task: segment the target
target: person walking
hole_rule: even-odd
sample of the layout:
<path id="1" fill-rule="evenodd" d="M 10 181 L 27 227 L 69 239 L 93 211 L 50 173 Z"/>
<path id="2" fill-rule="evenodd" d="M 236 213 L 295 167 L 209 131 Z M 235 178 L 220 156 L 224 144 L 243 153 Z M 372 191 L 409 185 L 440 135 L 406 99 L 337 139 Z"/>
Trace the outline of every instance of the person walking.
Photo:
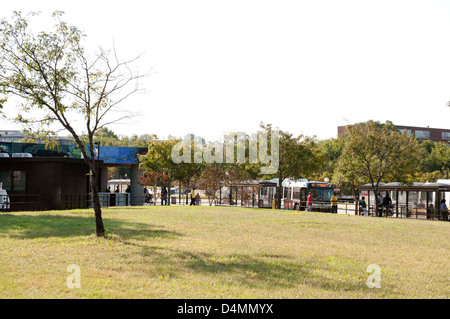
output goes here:
<path id="1" fill-rule="evenodd" d="M 361 208 L 364 215 L 364 216 L 368 216 L 367 205 L 365 201 L 365 197 L 363 195 L 361 199 L 359 202 L 359 204 Z"/>
<path id="2" fill-rule="evenodd" d="M 161 189 L 161 205 L 167 205 L 167 190 L 165 186 Z"/>
<path id="3" fill-rule="evenodd" d="M 337 214 L 338 208 L 338 199 L 336 195 L 336 192 L 334 192 L 331 198 L 331 213 L 333 213 Z"/>
<path id="4" fill-rule="evenodd" d="M 440 205 L 439 209 L 441 214 L 444 221 L 448 221 L 448 208 L 446 204 L 446 200 L 444 199 L 442 199 L 440 203 Z"/>
<path id="5" fill-rule="evenodd" d="M 144 189 L 144 199 L 145 203 L 150 203 L 150 194 L 147 188 L 145 186 Z"/>
<path id="6" fill-rule="evenodd" d="M 307 198 L 307 209 L 305 210 L 309 211 L 312 211 L 312 201 L 313 201 L 311 192 L 309 192 Z"/>

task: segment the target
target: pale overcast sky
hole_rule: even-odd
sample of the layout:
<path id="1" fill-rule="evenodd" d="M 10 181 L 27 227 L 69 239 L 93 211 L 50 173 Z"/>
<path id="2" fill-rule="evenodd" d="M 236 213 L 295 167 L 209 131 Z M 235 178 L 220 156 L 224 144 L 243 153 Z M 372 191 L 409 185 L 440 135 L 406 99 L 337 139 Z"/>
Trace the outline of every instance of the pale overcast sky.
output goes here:
<path id="1" fill-rule="evenodd" d="M 152 133 L 164 138 L 170 134 L 179 136 L 192 132 L 210 139 L 217 138 L 227 131 L 256 132 L 259 122 L 269 123 L 296 134 L 302 133 L 327 138 L 337 136 L 337 126 L 372 119 L 381 121 L 390 120 L 399 125 L 426 126 L 450 129 L 450 108 L 445 105 L 450 98 L 450 0 L 355 0 L 263 1 L 236 0 L 218 1 L 214 0 L 106 1 L 15 1 L 2 2 L 0 17 L 10 17 L 12 10 L 39 11 L 48 18 L 53 10 L 66 11 L 66 20 L 84 30 L 90 43 L 111 47 L 113 39 L 121 57 L 131 57 L 146 51 L 139 64 L 143 70 L 153 69 L 154 74 L 143 83 L 148 92 L 144 95 L 137 95 L 124 102 L 123 107 L 142 112 L 133 125 L 116 125 L 109 128 L 124 135 Z M 10 129 L 18 126 L 0 121 L 0 128 Z"/>

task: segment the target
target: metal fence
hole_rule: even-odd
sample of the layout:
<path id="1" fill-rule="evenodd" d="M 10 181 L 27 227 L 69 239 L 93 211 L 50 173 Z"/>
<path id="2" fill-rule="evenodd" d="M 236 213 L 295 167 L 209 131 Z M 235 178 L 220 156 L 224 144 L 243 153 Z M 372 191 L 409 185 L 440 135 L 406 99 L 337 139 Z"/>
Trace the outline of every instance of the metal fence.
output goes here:
<path id="1" fill-rule="evenodd" d="M 449 221 L 449 213 L 441 213 L 437 208 L 423 208 L 409 207 L 406 205 L 398 205 L 398 207 L 379 207 L 378 212 L 375 206 L 368 206 L 366 212 L 358 205 L 357 209 L 355 203 L 347 202 L 339 202 L 337 206 L 337 213 L 341 214 L 365 216 L 365 214 L 370 217 L 404 218 L 424 220 L 430 220 Z M 331 212 L 331 203 L 327 202 L 313 202 L 311 211 L 320 211 Z M 306 210 L 307 208 L 306 204 L 302 203 L 297 206 L 292 206 L 292 204 L 284 202 L 282 207 L 285 209 Z"/>
<path id="2" fill-rule="evenodd" d="M 93 206 L 92 194 L 64 194 L 59 196 L 60 209 L 63 210 L 79 209 L 88 208 L 92 208 Z M 99 199 L 101 207 L 129 206 L 131 205 L 130 198 L 130 194 L 126 193 L 99 193 Z"/>
<path id="3" fill-rule="evenodd" d="M 408 218 L 424 220 L 433 220 L 448 221 L 448 213 L 440 213 L 439 209 L 433 208 L 425 208 L 409 207 L 406 205 L 398 205 L 398 209 L 396 206 L 392 207 L 379 207 L 378 212 L 375 206 L 369 206 L 368 211 L 369 216 L 378 217 L 404 218 Z"/>

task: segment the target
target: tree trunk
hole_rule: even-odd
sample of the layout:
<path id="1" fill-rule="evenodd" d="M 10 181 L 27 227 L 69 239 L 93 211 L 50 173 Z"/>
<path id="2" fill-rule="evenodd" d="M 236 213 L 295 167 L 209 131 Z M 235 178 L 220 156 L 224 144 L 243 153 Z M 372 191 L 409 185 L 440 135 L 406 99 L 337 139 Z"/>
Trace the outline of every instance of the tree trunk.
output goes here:
<path id="1" fill-rule="evenodd" d="M 353 192 L 353 194 L 355 202 L 355 215 L 361 215 L 361 213 L 359 207 L 359 195 L 357 191 L 356 192 L 356 188 Z"/>
<path id="2" fill-rule="evenodd" d="M 168 192 L 167 195 L 167 205 L 170 206 L 171 193 L 170 189 L 171 191 L 171 181 L 169 181 L 168 191 L 166 192 Z"/>
<path id="3" fill-rule="evenodd" d="M 375 207 L 375 211 L 376 217 L 379 217 L 379 213 L 378 209 L 379 211 L 378 195 L 378 187 L 372 187 L 373 191 L 374 191 L 375 203 L 376 203 Z"/>
<path id="4" fill-rule="evenodd" d="M 97 180 L 97 175 L 95 171 L 91 170 L 90 181 L 90 185 L 92 194 L 92 198 L 94 209 L 95 214 L 96 234 L 99 237 L 103 237 L 105 234 L 104 224 L 103 223 L 100 203 L 99 198 Z"/>

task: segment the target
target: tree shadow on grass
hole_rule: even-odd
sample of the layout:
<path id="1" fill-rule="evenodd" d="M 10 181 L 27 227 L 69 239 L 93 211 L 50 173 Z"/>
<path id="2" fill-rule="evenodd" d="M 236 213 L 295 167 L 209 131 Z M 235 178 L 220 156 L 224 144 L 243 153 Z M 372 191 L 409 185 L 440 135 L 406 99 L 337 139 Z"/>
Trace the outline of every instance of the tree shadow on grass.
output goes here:
<path id="1" fill-rule="evenodd" d="M 276 291 L 280 289 L 298 288 L 302 286 L 309 286 L 329 291 L 359 291 L 363 293 L 367 290 L 366 282 L 358 280 L 358 273 L 351 277 L 346 274 L 342 274 L 342 270 L 330 266 L 325 262 L 317 258 L 302 262 L 293 261 L 289 256 L 275 255 L 276 256 L 267 255 L 253 256 L 242 254 L 219 256 L 207 253 L 195 253 L 168 248 L 143 246 L 143 254 L 158 259 L 159 263 L 166 265 L 165 270 L 172 277 L 182 276 L 187 271 L 191 271 L 218 279 L 226 284 L 237 286 L 245 286 L 249 288 L 261 288 Z M 366 269 L 361 269 L 362 274 Z"/>
<path id="2" fill-rule="evenodd" d="M 40 215 L 24 215 L 0 214 L 0 237 L 6 236 L 11 238 L 26 239 L 58 237 L 88 236 L 95 234 L 95 226 L 94 217 L 76 216 L 68 216 L 44 214 Z M 114 234 L 126 239 L 136 239 L 143 240 L 151 238 L 175 238 L 181 236 L 181 234 L 163 229 L 161 226 L 147 224 L 143 223 L 129 222 L 117 219 L 108 218 L 104 218 L 104 224 L 108 234 Z"/>

